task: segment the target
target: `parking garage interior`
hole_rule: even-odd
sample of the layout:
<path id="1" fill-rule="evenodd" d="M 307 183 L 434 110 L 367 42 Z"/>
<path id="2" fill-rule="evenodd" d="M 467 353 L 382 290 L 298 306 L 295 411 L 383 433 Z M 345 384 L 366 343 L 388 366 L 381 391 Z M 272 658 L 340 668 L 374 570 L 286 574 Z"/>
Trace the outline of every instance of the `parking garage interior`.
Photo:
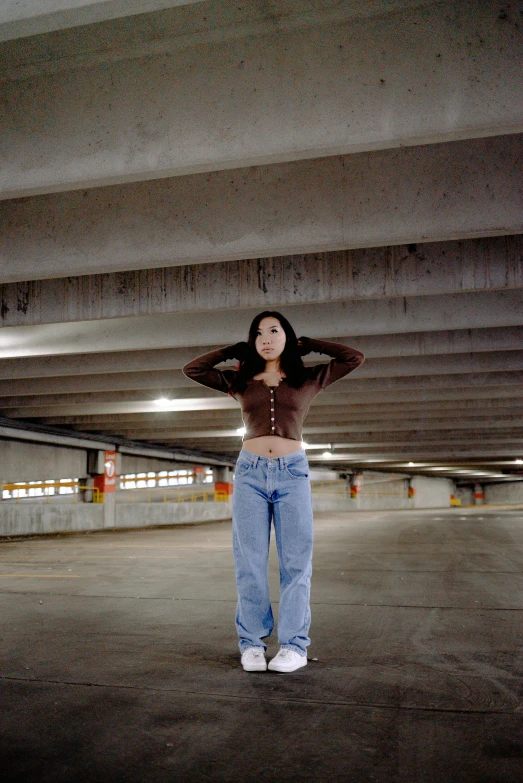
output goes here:
<path id="1" fill-rule="evenodd" d="M 381 783 L 517 783 L 523 775 L 522 693 L 523 529 L 523 6 L 494 0 L 247 0 L 241 4 L 219 0 L 30 0 L 0 3 L 0 432 L 1 767 L 4 781 L 147 783 L 251 780 Z M 298 334 L 345 344 L 365 353 L 365 364 L 314 399 L 303 428 L 315 517 L 311 644 L 307 667 L 288 675 L 242 672 L 234 631 L 236 593 L 231 546 L 231 509 L 235 462 L 245 430 L 237 400 L 187 379 L 181 368 L 199 354 L 244 340 L 252 317 L 264 310 L 281 310 Z M 270 551 L 271 597 L 278 613 L 277 555 Z M 318 364 L 327 357 L 311 354 L 305 363 Z"/>

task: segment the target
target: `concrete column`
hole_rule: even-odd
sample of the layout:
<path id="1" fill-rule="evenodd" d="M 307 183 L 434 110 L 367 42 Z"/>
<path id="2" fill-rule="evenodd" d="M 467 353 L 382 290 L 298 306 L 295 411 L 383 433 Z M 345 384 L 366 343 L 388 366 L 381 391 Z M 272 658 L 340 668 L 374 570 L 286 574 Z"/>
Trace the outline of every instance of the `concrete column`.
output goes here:
<path id="1" fill-rule="evenodd" d="M 93 493 L 93 501 L 102 503 L 104 511 L 104 528 L 114 527 L 116 522 L 115 509 L 115 494 L 117 487 L 118 477 L 120 472 L 121 458 L 116 452 L 102 451 L 90 452 L 88 463 L 88 468 L 90 473 L 93 478 L 93 485 L 98 491 Z"/>
<path id="2" fill-rule="evenodd" d="M 363 473 L 359 472 L 352 474 L 350 486 L 351 498 L 358 500 L 362 491 L 363 485 Z"/>
<path id="3" fill-rule="evenodd" d="M 484 502 L 484 491 L 483 486 L 479 483 L 475 483 L 474 488 L 474 505 L 482 505 Z"/>
<path id="4" fill-rule="evenodd" d="M 233 470 L 232 468 L 224 466 L 213 466 L 212 470 L 213 478 L 213 483 L 228 483 L 232 482 Z"/>

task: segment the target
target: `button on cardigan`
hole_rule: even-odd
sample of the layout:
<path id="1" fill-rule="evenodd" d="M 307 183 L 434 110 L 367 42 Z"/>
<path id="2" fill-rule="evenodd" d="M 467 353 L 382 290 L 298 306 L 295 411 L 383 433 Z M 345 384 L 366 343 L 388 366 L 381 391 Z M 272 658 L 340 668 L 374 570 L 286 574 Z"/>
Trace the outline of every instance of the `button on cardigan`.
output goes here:
<path id="1" fill-rule="evenodd" d="M 237 370 L 229 369 L 220 370 L 215 367 L 229 358 L 228 347 L 207 353 L 193 360 L 183 367 L 183 371 L 186 376 L 203 385 L 231 395 L 240 402 L 243 420 L 246 430 L 243 441 L 262 436 L 274 435 L 293 440 L 301 441 L 303 421 L 315 396 L 329 385 L 342 378 L 355 369 L 364 361 L 364 354 L 347 346 L 331 342 L 308 338 L 309 351 L 326 354 L 332 358 L 330 362 L 306 368 L 306 378 L 299 388 L 292 388 L 283 377 L 278 386 L 270 387 L 262 380 L 249 379 L 243 392 L 232 392 L 232 384 Z"/>

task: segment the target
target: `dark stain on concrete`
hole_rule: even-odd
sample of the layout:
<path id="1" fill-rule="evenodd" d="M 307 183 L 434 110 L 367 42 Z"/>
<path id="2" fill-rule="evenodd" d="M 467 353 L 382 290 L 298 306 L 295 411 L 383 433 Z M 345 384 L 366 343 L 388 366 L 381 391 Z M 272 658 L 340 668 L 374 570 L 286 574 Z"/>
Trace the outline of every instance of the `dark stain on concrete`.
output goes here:
<path id="1" fill-rule="evenodd" d="M 257 269 L 258 287 L 264 294 L 268 294 L 268 289 L 266 283 L 265 269 L 264 266 L 263 261 L 259 260 L 257 262 Z"/>
<path id="2" fill-rule="evenodd" d="M 18 312 L 22 312 L 25 316 L 27 314 L 29 307 L 29 292 L 27 288 L 23 290 L 18 289 L 17 304 L 17 308 Z"/>

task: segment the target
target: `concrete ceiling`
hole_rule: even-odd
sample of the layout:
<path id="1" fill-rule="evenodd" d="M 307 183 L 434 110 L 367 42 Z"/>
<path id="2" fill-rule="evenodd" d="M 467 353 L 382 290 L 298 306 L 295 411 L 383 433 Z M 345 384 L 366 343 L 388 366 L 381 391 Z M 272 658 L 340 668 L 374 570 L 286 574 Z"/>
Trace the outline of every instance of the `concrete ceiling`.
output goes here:
<path id="1" fill-rule="evenodd" d="M 466 480 L 516 474 L 523 468 L 523 174 L 523 21 L 520 4 L 481 2 L 247 2 L 233 8 L 228 2 L 47 2 L 5 3 L 0 16 L 2 103 L 0 208 L 0 415 L 8 419 L 222 455 L 233 455 L 240 446 L 241 415 L 235 401 L 186 380 L 180 368 L 190 358 L 216 346 L 244 339 L 252 315 L 267 307 L 281 309 L 301 334 L 349 343 L 368 355 L 365 365 L 315 399 L 304 429 L 312 460 L 334 465 L 446 474 Z"/>

